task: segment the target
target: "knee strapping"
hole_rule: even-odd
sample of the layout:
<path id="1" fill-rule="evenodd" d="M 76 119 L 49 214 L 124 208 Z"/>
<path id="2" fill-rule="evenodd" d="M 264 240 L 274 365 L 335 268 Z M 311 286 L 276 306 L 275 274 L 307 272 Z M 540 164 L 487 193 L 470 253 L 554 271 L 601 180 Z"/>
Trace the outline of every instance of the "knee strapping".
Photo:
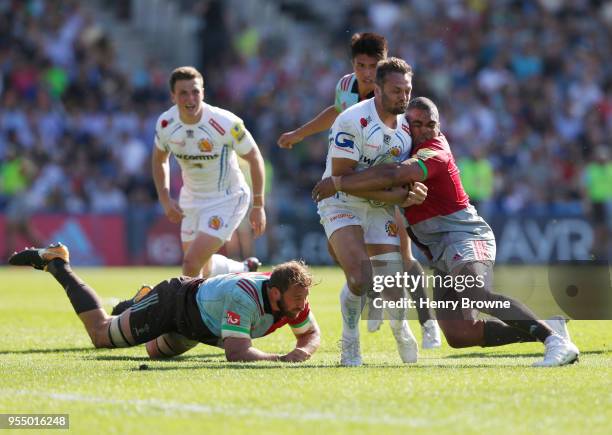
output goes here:
<path id="1" fill-rule="evenodd" d="M 395 276 L 399 274 L 400 276 L 404 273 L 403 260 L 400 252 L 388 252 L 390 253 L 381 254 L 370 257 L 372 264 L 374 279 L 384 281 L 384 277 L 389 276 Z M 398 301 L 406 296 L 404 287 L 392 287 L 390 288 L 384 288 L 383 292 L 377 294 L 377 298 L 382 296 L 385 300 L 393 300 Z M 385 311 L 389 319 L 401 321 L 406 318 L 406 308 L 387 308 Z"/>
<path id="2" fill-rule="evenodd" d="M 110 341 L 113 346 L 118 348 L 125 347 L 130 347 L 131 345 L 128 341 L 122 328 L 120 321 L 120 316 L 116 316 L 110 321 L 108 332 Z"/>

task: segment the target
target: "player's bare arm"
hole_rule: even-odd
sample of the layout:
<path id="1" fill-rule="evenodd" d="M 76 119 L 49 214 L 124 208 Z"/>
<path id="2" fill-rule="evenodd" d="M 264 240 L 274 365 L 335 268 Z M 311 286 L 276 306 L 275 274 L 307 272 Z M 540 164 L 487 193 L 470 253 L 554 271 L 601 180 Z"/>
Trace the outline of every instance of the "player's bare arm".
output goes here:
<path id="1" fill-rule="evenodd" d="M 321 339 L 320 329 L 311 311 L 310 318 L 311 328 L 307 331 L 301 334 L 296 335 L 296 344 L 295 349 L 280 358 L 283 362 L 302 362 L 308 360 L 316 351 L 320 345 L 320 337 Z"/>
<path id="2" fill-rule="evenodd" d="M 268 354 L 252 346 L 252 340 L 249 338 L 227 337 L 223 342 L 227 361 L 233 362 L 269 361 L 280 361 L 282 356 L 275 354 Z"/>
<path id="3" fill-rule="evenodd" d="M 266 220 L 264 196 L 265 174 L 264 161 L 262 156 L 258 147 L 253 147 L 249 152 L 241 157 L 246 160 L 249 165 L 251 177 L 253 193 L 253 204 L 249 219 L 255 237 L 262 235 L 266 228 Z"/>
<path id="4" fill-rule="evenodd" d="M 327 198 L 333 195 L 337 192 L 342 192 L 353 194 L 365 191 L 385 190 L 397 186 L 402 186 L 421 181 L 425 178 L 425 174 L 418 159 L 410 159 L 398 164 L 387 164 L 379 165 L 357 173 L 347 174 L 336 174 L 335 175 L 319 181 L 313 190 L 313 200 L 318 201 Z"/>
<path id="5" fill-rule="evenodd" d="M 179 223 L 182 219 L 184 215 L 182 210 L 177 201 L 171 198 L 170 193 L 170 179 L 169 175 L 170 171 L 169 164 L 169 152 L 163 151 L 156 147 L 154 147 L 152 155 L 152 174 L 158 197 L 166 215 L 171 222 L 175 223 Z"/>
<path id="6" fill-rule="evenodd" d="M 327 107 L 311 120 L 298 128 L 289 132 L 283 133 L 278 139 L 277 143 L 280 148 L 291 149 L 293 145 L 300 142 L 306 138 L 312 135 L 329 129 L 339 114 L 335 106 L 332 105 Z"/>
<path id="7" fill-rule="evenodd" d="M 400 205 L 407 201 L 410 192 L 408 187 L 404 186 L 399 186 L 386 190 L 372 191 L 360 192 L 353 195 L 355 196 L 366 199 L 380 202 L 391 205 Z"/>

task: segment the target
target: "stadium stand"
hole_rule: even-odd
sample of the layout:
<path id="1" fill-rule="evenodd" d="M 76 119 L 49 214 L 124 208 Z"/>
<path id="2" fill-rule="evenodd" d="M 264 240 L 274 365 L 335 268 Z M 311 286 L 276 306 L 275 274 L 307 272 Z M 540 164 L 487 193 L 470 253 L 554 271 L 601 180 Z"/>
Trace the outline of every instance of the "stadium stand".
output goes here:
<path id="1" fill-rule="evenodd" d="M 486 158 L 494 174 L 492 192 L 478 202 L 489 216 L 545 217 L 573 216 L 587 219 L 597 227 L 596 249 L 606 255 L 606 236 L 612 227 L 612 176 L 610 158 L 612 131 L 612 95 L 611 52 L 612 4 L 598 0 L 565 2 L 551 0 L 529 1 L 511 0 L 418 2 L 372 1 L 335 2 L 333 15 L 319 1 L 273 1 L 264 16 L 279 23 L 267 28 L 261 18 L 238 10 L 236 2 L 206 1 L 178 2 L 176 22 L 191 23 L 190 31 L 175 42 L 195 57 L 191 62 L 205 72 L 207 100 L 241 115 L 274 168 L 274 189 L 269 198 L 274 221 L 300 225 L 301 220 L 316 221 L 309 191 L 322 174 L 327 142 L 322 134 L 288 152 L 275 147 L 278 134 L 304 122 L 332 100 L 337 78 L 349 71 L 348 41 L 353 32 L 374 29 L 389 38 L 390 54 L 403 57 L 415 67 L 414 95 L 430 96 L 440 106 L 443 129 L 452 142 L 457 159 L 471 159 L 475 153 Z M 0 212 L 8 215 L 17 196 L 25 216 L 38 213 L 125 214 L 130 261 L 141 261 L 144 232 L 159 214 L 148 165 L 156 117 L 169 105 L 166 77 L 176 60 L 166 55 L 172 44 L 149 52 L 132 66 L 115 55 L 127 44 L 112 31 L 112 25 L 139 29 L 130 7 L 142 7 L 140 0 L 104 2 L 112 11 L 99 20 L 99 2 L 40 0 L 0 0 Z M 171 182 L 175 193 L 181 183 L 176 176 Z M 132 44 L 132 53 L 144 44 Z"/>

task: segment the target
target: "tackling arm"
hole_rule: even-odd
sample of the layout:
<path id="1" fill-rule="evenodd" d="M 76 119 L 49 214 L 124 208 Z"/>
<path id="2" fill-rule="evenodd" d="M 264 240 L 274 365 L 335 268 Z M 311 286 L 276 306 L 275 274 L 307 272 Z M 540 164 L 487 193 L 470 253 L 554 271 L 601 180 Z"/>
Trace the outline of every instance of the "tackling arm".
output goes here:
<path id="1" fill-rule="evenodd" d="M 414 182 L 422 181 L 425 177 L 421 164 L 417 159 L 409 159 L 400 164 L 385 164 L 376 166 L 360 172 L 346 175 L 329 177 L 319 182 L 313 190 L 313 198 L 316 202 L 329 197 L 339 191 L 355 195 L 360 192 L 369 191 L 377 191 L 391 188 L 391 187 L 408 185 Z"/>
<path id="2" fill-rule="evenodd" d="M 353 195 L 362 198 L 372 200 L 392 205 L 398 205 L 403 204 L 410 191 L 405 186 L 399 186 L 388 189 L 376 191 L 368 191 L 356 193 Z"/>

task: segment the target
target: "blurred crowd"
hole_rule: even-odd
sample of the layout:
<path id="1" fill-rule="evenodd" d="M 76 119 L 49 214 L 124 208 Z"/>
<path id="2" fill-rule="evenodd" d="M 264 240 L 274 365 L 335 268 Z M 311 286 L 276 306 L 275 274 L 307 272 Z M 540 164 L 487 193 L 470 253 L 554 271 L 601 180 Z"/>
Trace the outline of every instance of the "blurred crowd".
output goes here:
<path id="1" fill-rule="evenodd" d="M 413 96 L 429 96 L 439 104 L 444 131 L 463 169 L 467 190 L 485 214 L 588 215 L 603 223 L 612 216 L 612 71 L 612 3 L 595 0 L 520 0 L 370 1 L 337 2 L 334 20 L 313 25 L 313 40 L 323 43 L 292 51 L 291 38 L 276 34 L 263 34 L 219 1 L 199 1 L 193 9 L 201 18 L 201 58 L 193 61 L 204 72 L 207 101 L 235 112 L 244 119 L 274 171 L 273 198 L 282 217 L 299 214 L 299 208 L 312 209 L 308 192 L 323 172 L 327 143 L 324 133 L 288 151 L 275 147 L 279 134 L 300 125 L 333 102 L 335 83 L 350 70 L 349 41 L 352 33 L 371 29 L 388 37 L 390 54 L 406 59 L 415 69 Z M 119 71 L 114 53 L 115 42 L 75 0 L 0 0 L 0 211 L 10 212 L 12 200 L 19 196 L 19 210 L 111 213 L 124 211 L 128 206 L 156 203 L 148 163 L 157 116 L 170 105 L 166 78 L 173 66 L 151 62 L 136 71 Z"/>

